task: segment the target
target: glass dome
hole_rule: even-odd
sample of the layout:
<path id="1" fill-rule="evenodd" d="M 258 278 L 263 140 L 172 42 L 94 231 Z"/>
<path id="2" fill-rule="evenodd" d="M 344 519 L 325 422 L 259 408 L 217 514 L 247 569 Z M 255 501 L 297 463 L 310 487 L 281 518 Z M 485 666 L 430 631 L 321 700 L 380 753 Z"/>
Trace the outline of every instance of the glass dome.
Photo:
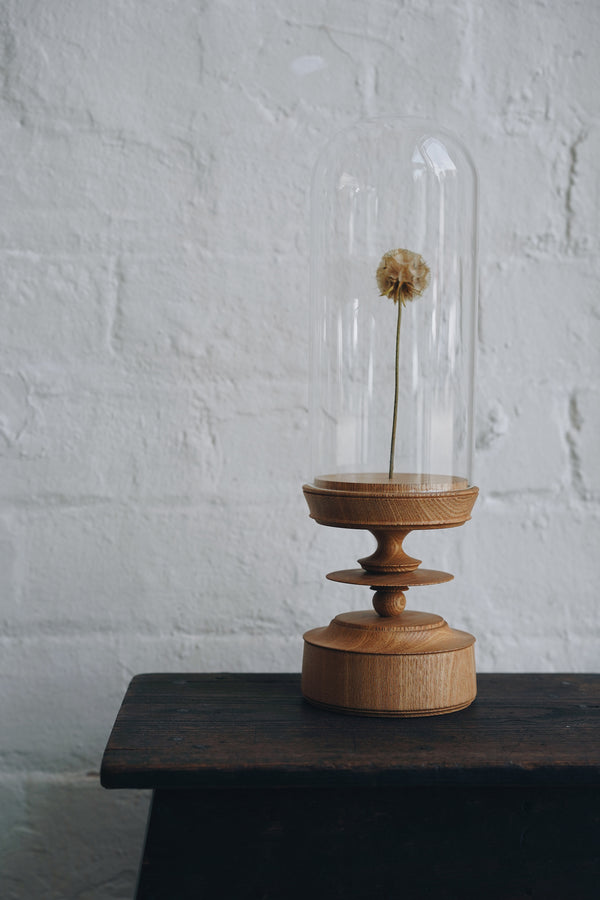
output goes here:
<path id="1" fill-rule="evenodd" d="M 312 483 L 320 487 L 337 489 L 367 484 L 385 491 L 416 493 L 462 489 L 471 486 L 473 430 L 473 380 L 476 319 L 477 176 L 468 152 L 458 138 L 424 119 L 389 118 L 364 121 L 336 135 L 324 149 L 315 168 L 312 187 L 311 248 L 310 430 Z"/>

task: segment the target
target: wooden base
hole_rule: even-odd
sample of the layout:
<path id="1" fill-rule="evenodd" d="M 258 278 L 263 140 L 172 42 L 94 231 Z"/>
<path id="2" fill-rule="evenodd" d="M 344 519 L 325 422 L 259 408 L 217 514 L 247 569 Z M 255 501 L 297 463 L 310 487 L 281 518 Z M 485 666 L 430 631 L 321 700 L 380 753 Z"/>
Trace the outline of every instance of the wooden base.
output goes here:
<path id="1" fill-rule="evenodd" d="M 407 610 L 397 615 L 385 617 L 369 611 L 342 614 L 334 618 L 328 627 L 312 629 L 304 635 L 305 643 L 302 676 L 302 694 L 309 702 L 335 711 L 358 715 L 407 717 L 440 715 L 463 709 L 476 698 L 476 683 L 474 648 L 475 638 L 468 633 L 451 629 L 441 616 Z"/>
<path id="2" fill-rule="evenodd" d="M 418 568 L 421 561 L 407 555 L 402 543 L 411 530 L 455 527 L 468 521 L 479 490 L 464 479 L 453 476 L 401 473 L 391 479 L 381 473 L 324 475 L 302 488 L 312 517 L 322 525 L 370 530 L 377 540 L 376 552 L 358 560 L 362 568 L 332 572 L 326 577 L 337 582 L 369 586 L 373 591 L 374 612 L 347 613 L 334 618 L 328 627 L 306 632 L 301 691 L 309 702 L 332 710 L 364 716 L 433 716 L 464 709 L 476 696 L 476 676 L 472 635 L 451 629 L 440 616 L 405 610 L 405 591 L 414 586 L 438 584 L 453 578 L 450 573 Z"/>

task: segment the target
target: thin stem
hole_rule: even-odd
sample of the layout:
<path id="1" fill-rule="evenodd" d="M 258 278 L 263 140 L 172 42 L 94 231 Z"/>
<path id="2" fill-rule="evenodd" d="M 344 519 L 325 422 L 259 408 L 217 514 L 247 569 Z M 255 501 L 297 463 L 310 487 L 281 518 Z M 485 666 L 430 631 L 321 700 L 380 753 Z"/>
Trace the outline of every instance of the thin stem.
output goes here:
<path id="1" fill-rule="evenodd" d="M 395 387 L 393 417 L 389 467 L 389 480 L 393 479 L 394 467 L 394 461 L 396 437 L 398 399 L 399 389 L 399 359 L 400 337 L 402 302 L 402 298 L 398 297 L 398 310 L 396 334 L 395 367 Z"/>

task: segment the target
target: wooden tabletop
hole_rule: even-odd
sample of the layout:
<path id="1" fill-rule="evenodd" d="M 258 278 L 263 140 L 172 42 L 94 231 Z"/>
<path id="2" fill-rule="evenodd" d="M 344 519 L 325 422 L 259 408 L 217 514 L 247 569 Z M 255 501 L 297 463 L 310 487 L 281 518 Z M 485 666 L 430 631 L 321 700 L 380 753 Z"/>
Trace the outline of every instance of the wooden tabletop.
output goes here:
<path id="1" fill-rule="evenodd" d="M 263 674 L 149 674 L 136 676 L 129 686 L 103 756 L 101 779 L 106 788 L 282 787 L 307 786 L 518 785 L 531 784 L 600 785 L 600 675 L 562 674 L 483 674 L 478 677 L 478 698 L 472 706 L 458 713 L 429 718 L 383 719 L 346 716 L 314 708 L 301 699 L 299 675 Z"/>

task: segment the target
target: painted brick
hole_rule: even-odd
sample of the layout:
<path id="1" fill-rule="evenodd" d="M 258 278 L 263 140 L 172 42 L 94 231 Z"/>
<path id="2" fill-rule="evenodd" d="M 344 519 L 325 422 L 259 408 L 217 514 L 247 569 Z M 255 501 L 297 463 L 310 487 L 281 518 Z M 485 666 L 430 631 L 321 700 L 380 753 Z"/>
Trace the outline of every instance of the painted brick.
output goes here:
<path id="1" fill-rule="evenodd" d="M 597 42 L 600 8 L 592 3 L 502 3 L 363 0 L 157 3 L 137 0 L 41 4 L 31 0 L 5 0 L 0 9 L 3 78 L 0 90 L 2 213 L 0 220 L 0 659 L 1 678 L 0 821 L 5 853 L 0 894 L 10 900 L 130 897 L 143 833 L 144 799 L 102 793 L 93 775 L 129 677 L 153 670 L 298 670 L 302 632 L 345 609 L 367 607 L 366 590 L 325 582 L 325 572 L 351 566 L 374 545 L 369 534 L 318 527 L 308 517 L 300 486 L 307 478 L 307 388 L 308 200 L 311 167 L 326 139 L 363 115 L 423 114 L 463 134 L 481 175 L 481 266 L 476 475 L 481 492 L 471 523 L 461 529 L 410 535 L 407 551 L 457 576 L 454 582 L 409 593 L 409 605 L 438 612 L 476 635 L 479 669 L 508 671 L 597 670 L 600 496 L 599 137 L 600 102 Z"/>

